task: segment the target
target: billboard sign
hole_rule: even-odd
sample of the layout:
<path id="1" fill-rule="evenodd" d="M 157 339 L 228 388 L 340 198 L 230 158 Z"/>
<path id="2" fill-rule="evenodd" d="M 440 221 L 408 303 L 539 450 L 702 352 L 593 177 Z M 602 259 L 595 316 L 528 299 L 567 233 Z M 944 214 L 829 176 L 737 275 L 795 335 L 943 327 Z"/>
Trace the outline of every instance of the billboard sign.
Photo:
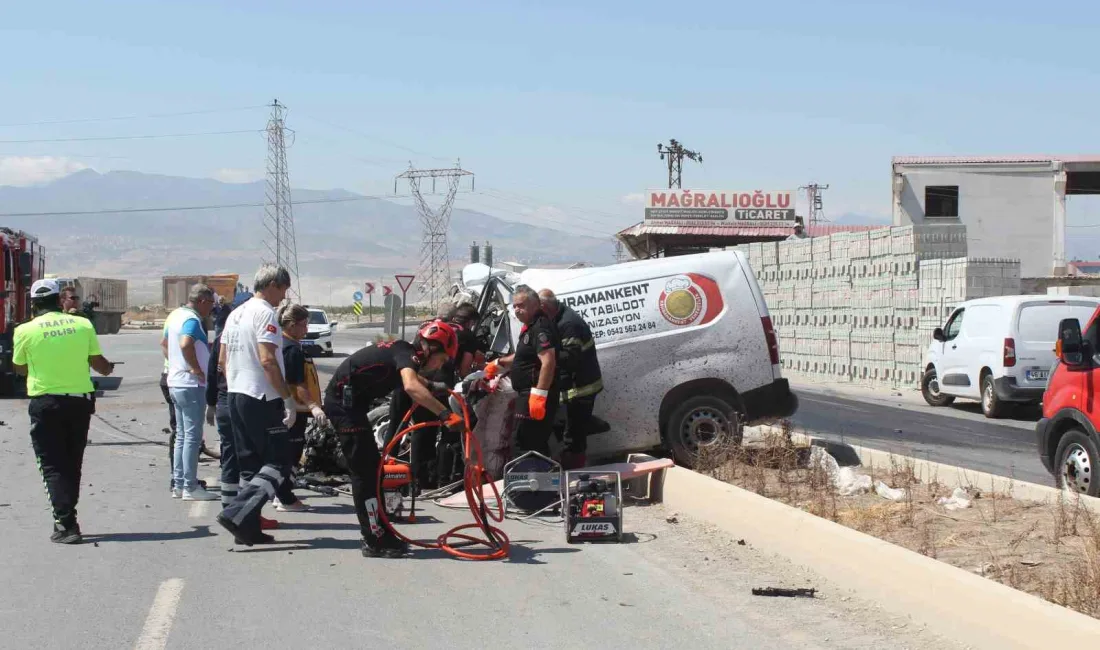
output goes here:
<path id="1" fill-rule="evenodd" d="M 756 190 L 750 191 L 661 189 L 646 191 L 645 223 L 657 225 L 710 226 L 769 226 L 792 227 L 797 226 L 793 190 L 770 191 Z"/>

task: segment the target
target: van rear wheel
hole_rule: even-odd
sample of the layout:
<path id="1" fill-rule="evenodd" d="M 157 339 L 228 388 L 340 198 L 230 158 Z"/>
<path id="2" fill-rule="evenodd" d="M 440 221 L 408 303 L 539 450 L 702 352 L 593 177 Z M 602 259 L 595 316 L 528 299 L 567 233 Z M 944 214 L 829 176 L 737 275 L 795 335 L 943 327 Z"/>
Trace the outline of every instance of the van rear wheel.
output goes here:
<path id="1" fill-rule="evenodd" d="M 993 374 L 988 372 L 982 376 L 981 387 L 981 406 L 984 416 L 991 419 L 1003 417 L 1006 408 L 1006 404 L 997 395 L 994 384 Z"/>
<path id="2" fill-rule="evenodd" d="M 700 464 L 700 455 L 705 456 L 703 461 L 720 458 L 732 448 L 740 446 L 743 434 L 741 418 L 735 406 L 723 399 L 713 395 L 701 395 L 687 399 L 671 413 L 665 428 L 665 438 L 676 462 L 685 467 L 694 468 Z"/>
<path id="3" fill-rule="evenodd" d="M 937 407 L 948 406 L 954 402 L 955 397 L 950 395 L 946 395 L 941 392 L 938 377 L 935 368 L 929 368 L 922 377 L 921 386 L 922 396 L 929 405 Z"/>

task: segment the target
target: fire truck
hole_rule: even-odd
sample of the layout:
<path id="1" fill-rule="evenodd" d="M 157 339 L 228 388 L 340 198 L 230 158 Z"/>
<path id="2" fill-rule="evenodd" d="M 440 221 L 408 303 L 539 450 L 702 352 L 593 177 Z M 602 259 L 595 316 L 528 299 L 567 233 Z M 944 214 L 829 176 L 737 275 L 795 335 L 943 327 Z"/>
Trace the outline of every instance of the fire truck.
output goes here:
<path id="1" fill-rule="evenodd" d="M 38 243 L 37 236 L 0 226 L 0 255 L 2 259 L 0 266 L 0 395 L 10 396 L 23 391 L 23 380 L 14 373 L 12 361 L 14 330 L 18 325 L 31 319 L 30 302 L 30 289 L 33 282 L 44 277 L 46 260 L 45 249 Z"/>

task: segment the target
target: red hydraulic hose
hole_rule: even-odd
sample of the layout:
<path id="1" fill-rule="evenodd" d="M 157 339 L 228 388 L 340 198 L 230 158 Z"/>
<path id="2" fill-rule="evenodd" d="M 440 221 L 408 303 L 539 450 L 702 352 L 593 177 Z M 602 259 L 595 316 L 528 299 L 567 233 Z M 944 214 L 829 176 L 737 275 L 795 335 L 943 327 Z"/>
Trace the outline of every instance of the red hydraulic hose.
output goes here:
<path id="1" fill-rule="evenodd" d="M 495 485 L 484 468 L 481 448 L 471 429 L 468 407 L 462 396 L 452 391 L 447 391 L 461 404 L 464 427 L 463 436 L 464 462 L 465 467 L 463 480 L 464 490 L 474 522 L 458 526 L 441 535 L 435 541 L 423 541 L 410 539 L 397 530 L 387 516 L 384 505 L 377 510 L 382 526 L 398 538 L 411 545 L 428 549 L 438 549 L 460 559 L 477 560 L 493 560 L 506 558 L 510 550 L 510 540 L 502 530 L 491 525 L 489 521 L 502 522 L 505 516 L 504 504 Z M 439 420 L 411 425 L 399 431 L 389 442 L 382 453 L 377 476 L 377 489 L 380 502 L 384 504 L 382 484 L 386 460 L 404 437 L 419 429 L 443 425 Z M 494 513 L 487 505 L 484 493 L 484 482 L 489 483 L 497 503 L 498 513 Z M 459 546 L 479 545 L 489 548 L 487 552 L 471 552 L 458 549 Z M 479 537 L 463 532 L 480 529 L 484 536 Z M 416 406 L 414 405 L 403 418 L 401 424 L 407 422 Z"/>

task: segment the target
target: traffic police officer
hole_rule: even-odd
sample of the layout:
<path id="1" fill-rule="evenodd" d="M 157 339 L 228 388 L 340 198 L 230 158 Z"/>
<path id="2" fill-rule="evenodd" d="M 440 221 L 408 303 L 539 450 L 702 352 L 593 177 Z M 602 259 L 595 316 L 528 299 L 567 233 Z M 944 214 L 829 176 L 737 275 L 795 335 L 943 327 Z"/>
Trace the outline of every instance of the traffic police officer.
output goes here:
<path id="1" fill-rule="evenodd" d="M 93 326 L 89 320 L 63 312 L 60 300 L 60 287 L 55 279 L 37 280 L 31 287 L 32 320 L 15 328 L 13 362 L 16 373 L 27 377 L 32 446 L 50 499 L 54 518 L 54 529 L 50 541 L 66 544 L 80 543 L 82 539 L 76 513 L 84 453 L 87 444 L 90 418 L 94 411 L 94 390 L 89 373 L 89 366 L 104 376 L 111 375 L 114 365 L 103 357 Z"/>
<path id="2" fill-rule="evenodd" d="M 552 291 L 543 288 L 539 293 L 542 309 L 550 319 L 554 321 L 560 334 L 562 347 L 558 359 L 560 388 L 567 415 L 567 421 L 564 439 L 565 446 L 561 459 L 562 467 L 567 470 L 583 467 L 586 463 L 587 438 L 592 430 L 592 417 L 596 396 L 603 390 L 602 375 L 597 356 L 595 341 L 588 325 L 578 313 L 568 306 L 561 305 Z"/>
<path id="3" fill-rule="evenodd" d="M 516 317 L 523 325 L 514 354 L 490 362 L 485 369 L 486 378 L 491 379 L 503 368 L 510 367 L 512 388 L 516 391 L 517 443 L 521 452 L 534 451 L 550 457 L 549 440 L 559 400 L 559 381 L 557 375 L 557 365 L 561 342 L 557 328 L 552 320 L 542 311 L 538 295 L 530 286 L 520 284 L 513 292 L 513 307 Z"/>

